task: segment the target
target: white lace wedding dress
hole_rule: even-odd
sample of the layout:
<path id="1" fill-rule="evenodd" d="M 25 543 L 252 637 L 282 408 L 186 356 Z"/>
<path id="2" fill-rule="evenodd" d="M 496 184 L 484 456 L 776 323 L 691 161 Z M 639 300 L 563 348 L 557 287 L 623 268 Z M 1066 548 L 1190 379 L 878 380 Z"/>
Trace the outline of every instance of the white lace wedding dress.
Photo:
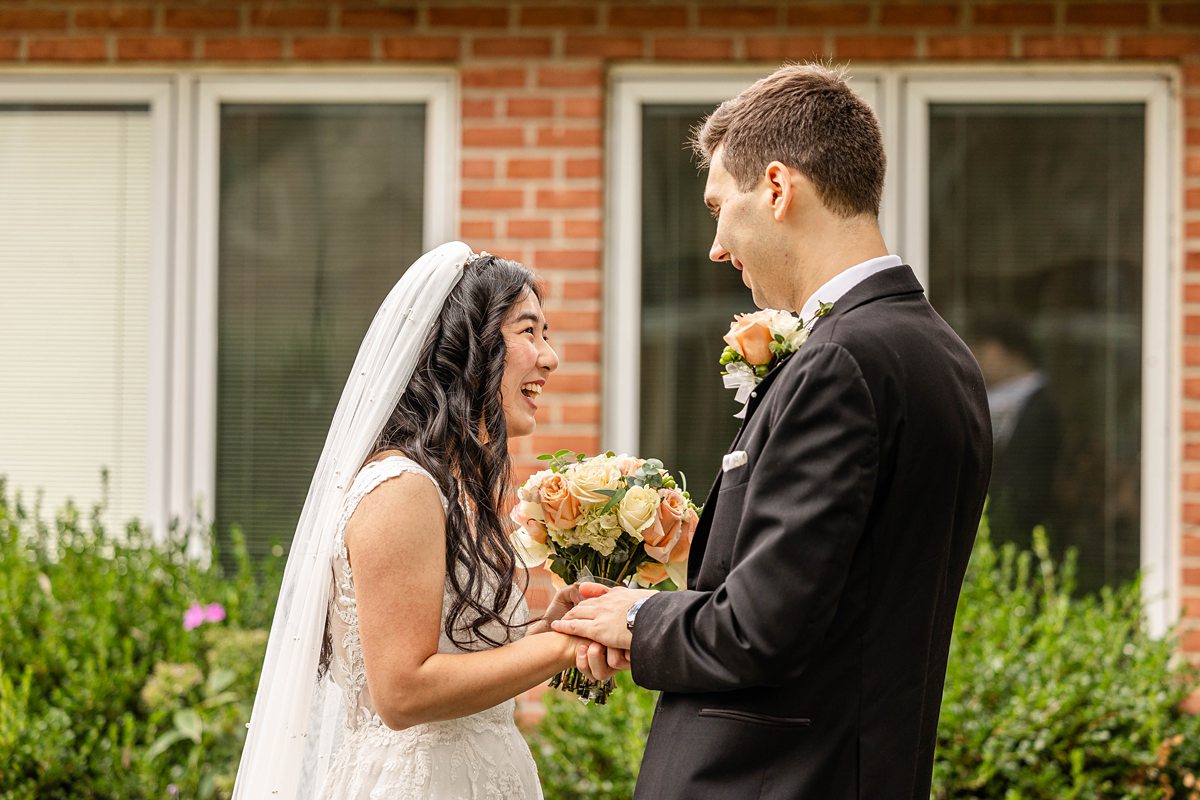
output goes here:
<path id="1" fill-rule="evenodd" d="M 358 621 L 353 577 L 344 540 L 345 525 L 362 498 L 386 480 L 404 473 L 418 473 L 434 481 L 427 471 L 407 458 L 395 456 L 368 463 L 358 474 L 347 497 L 336 533 L 332 599 L 328 611 L 333 650 L 329 673 L 344 693 L 347 712 L 340 749 L 334 754 L 321 796 L 325 800 L 524 800 L 543 797 L 530 751 L 515 724 L 513 699 L 469 717 L 417 725 L 399 732 L 386 727 L 378 716 L 367 685 Z M 447 582 L 438 652 L 447 654 L 487 648 L 485 643 L 461 649 L 445 633 L 444 624 L 451 602 Z M 523 598 L 515 592 L 507 613 L 513 622 L 524 622 L 528 616 Z M 485 629 L 491 638 L 502 642 L 507 633 L 497 624 L 496 630 Z M 507 637 L 520 638 L 519 629 Z M 447 501 L 438 487 L 444 508 Z"/>

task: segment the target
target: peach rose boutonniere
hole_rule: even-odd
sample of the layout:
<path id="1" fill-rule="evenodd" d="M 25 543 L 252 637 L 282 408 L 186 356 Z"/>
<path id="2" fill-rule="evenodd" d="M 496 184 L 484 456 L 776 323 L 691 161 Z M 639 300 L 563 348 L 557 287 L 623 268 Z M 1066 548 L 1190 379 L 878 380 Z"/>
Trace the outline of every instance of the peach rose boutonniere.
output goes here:
<path id="1" fill-rule="evenodd" d="M 718 362 L 726 369 L 722 374 L 725 387 L 737 390 L 736 400 L 745 405 L 755 387 L 783 357 L 797 350 L 806 340 L 815 320 L 828 314 L 832 307 L 832 303 L 821 303 L 808 322 L 791 313 L 774 309 L 765 309 L 753 313 L 736 315 L 723 339 L 727 345 Z M 734 417 L 743 418 L 746 412 L 744 407 Z"/>

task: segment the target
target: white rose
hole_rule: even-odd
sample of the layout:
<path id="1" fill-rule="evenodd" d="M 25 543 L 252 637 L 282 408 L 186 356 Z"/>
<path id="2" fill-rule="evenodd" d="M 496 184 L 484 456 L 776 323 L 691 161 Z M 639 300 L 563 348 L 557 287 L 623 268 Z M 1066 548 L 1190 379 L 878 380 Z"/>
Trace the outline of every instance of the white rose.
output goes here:
<path id="1" fill-rule="evenodd" d="M 600 490 L 615 490 L 620 486 L 621 473 L 613 459 L 599 457 L 573 466 L 567 476 L 569 492 L 579 500 L 582 505 L 589 506 L 608 502 L 611 496 L 599 493 Z"/>
<path id="2" fill-rule="evenodd" d="M 638 540 L 642 539 L 641 533 L 655 521 L 660 501 L 659 495 L 657 491 L 648 487 L 634 487 L 629 489 L 617 507 L 617 517 L 621 528 Z"/>
<path id="3" fill-rule="evenodd" d="M 802 326 L 798 326 L 796 330 L 789 334 L 784 335 L 785 341 L 791 350 L 797 349 L 805 342 L 809 335 L 809 331 Z"/>
<path id="4" fill-rule="evenodd" d="M 537 520 L 543 523 L 547 521 L 542 507 L 539 502 L 522 500 L 518 505 L 516 510 L 513 514 L 514 518 L 519 515 Z"/>
<path id="5" fill-rule="evenodd" d="M 526 568 L 534 568 L 544 563 L 549 555 L 550 549 L 546 543 L 540 543 L 535 539 L 523 528 L 517 528 L 510 536 L 510 541 L 518 558 Z"/>

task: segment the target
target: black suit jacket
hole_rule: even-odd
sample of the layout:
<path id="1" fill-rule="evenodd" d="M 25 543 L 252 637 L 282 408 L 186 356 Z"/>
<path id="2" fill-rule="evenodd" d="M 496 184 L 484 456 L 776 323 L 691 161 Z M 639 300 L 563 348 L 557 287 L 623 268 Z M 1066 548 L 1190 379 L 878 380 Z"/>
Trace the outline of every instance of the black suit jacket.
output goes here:
<path id="1" fill-rule="evenodd" d="M 984 382 L 970 350 L 930 306 L 909 267 L 884 270 L 851 289 L 817 325 L 808 341 L 764 379 L 748 404 L 746 419 L 732 448 L 747 453 L 747 463 L 717 477 L 695 535 L 689 567 L 689 590 L 652 596 L 639 610 L 632 643 L 632 677 L 643 687 L 663 690 L 651 729 L 635 796 L 644 800 L 928 798 L 938 716 L 954 612 L 988 484 L 992 442 Z"/>

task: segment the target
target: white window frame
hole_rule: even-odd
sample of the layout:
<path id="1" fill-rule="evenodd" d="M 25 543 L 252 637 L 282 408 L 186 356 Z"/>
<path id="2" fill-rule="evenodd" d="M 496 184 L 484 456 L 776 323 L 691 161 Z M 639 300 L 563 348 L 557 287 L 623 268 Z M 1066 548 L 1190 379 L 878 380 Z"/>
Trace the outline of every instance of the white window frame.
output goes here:
<path id="1" fill-rule="evenodd" d="M 765 73 L 760 68 L 698 69 L 651 67 L 618 67 L 612 71 L 609 125 L 610 156 L 607 160 L 607 229 L 603 313 L 604 338 L 602 368 L 604 400 L 602 407 L 602 439 L 605 448 L 618 452 L 636 452 L 639 446 L 640 354 L 637 339 L 620 334 L 633 326 L 640 329 L 641 297 L 641 151 L 643 106 L 665 104 L 718 104 L 743 90 Z M 885 101 L 881 84 L 874 72 L 854 72 L 853 85 L 874 108 Z M 887 214 L 896 208 L 885 186 L 884 209 L 880 219 L 886 233 L 891 226 Z"/>
<path id="2" fill-rule="evenodd" d="M 177 396 L 192 407 L 177 409 L 192 422 L 176 431 L 182 440 L 181 454 L 190 454 L 190 461 L 176 460 L 172 498 L 178 513 L 207 520 L 213 519 L 216 480 L 218 299 L 219 143 L 220 108 L 223 103 L 422 103 L 426 105 L 424 247 L 428 249 L 457 237 L 458 145 L 459 137 L 456 77 L 450 70 L 425 71 L 342 74 L 302 73 L 280 74 L 261 73 L 195 74 L 185 80 L 190 109 L 193 155 L 180 161 L 191 165 L 188 178 L 194 185 L 194 232 L 186 237 L 192 244 L 186 263 L 190 266 L 190 280 L 180 282 L 192 288 L 176 298 L 176 313 L 193 314 L 191 372 L 187 377 L 191 390 Z M 186 201 L 187 189 L 181 186 L 181 203 Z"/>
<path id="3" fill-rule="evenodd" d="M 149 107 L 151 134 L 150 242 L 149 346 L 145 492 L 145 522 L 157 536 L 166 531 L 170 513 L 166 475 L 170 459 L 168 401 L 170 390 L 172 328 L 168 311 L 173 279 L 170 255 L 173 244 L 174 220 L 170 199 L 173 169 L 172 136 L 176 100 L 173 82 L 165 76 L 143 75 L 110 75 L 82 76 L 23 74 L 4 74 L 0 82 L 0 104 L 26 103 L 51 106 L 68 105 L 100 108 L 117 105 L 144 105 Z"/>
<path id="4" fill-rule="evenodd" d="M 948 68 L 919 66 L 855 71 L 855 85 L 880 116 L 889 166 L 880 224 L 890 248 L 912 264 L 919 279 L 928 286 L 928 105 L 933 102 L 989 102 L 1051 103 L 1136 102 L 1146 104 L 1146 163 L 1144 225 L 1143 387 L 1141 521 L 1142 589 L 1151 631 L 1159 636 L 1180 618 L 1180 530 L 1176 513 L 1181 455 L 1170 444 L 1182 440 L 1178 417 L 1180 333 L 1180 300 L 1172 290 L 1179 278 L 1178 187 L 1170 170 L 1180 146 L 1173 108 L 1175 74 L 1157 67 L 1043 68 L 1013 67 Z M 605 276 L 602 438 L 608 449 L 635 453 L 639 443 L 640 364 L 637 340 L 619 333 L 641 325 L 641 108 L 646 103 L 720 103 L 768 72 L 766 67 L 717 69 L 654 67 L 615 68 L 611 74 Z"/>
<path id="5" fill-rule="evenodd" d="M 1141 544 L 1142 589 L 1151 631 L 1159 636 L 1179 618 L 1179 527 L 1176 485 L 1181 466 L 1169 443 L 1181 441 L 1176 410 L 1180 386 L 1172 368 L 1180 351 L 1177 320 L 1182 312 L 1172 290 L 1178 275 L 1172 240 L 1176 188 L 1171 172 L 1172 155 L 1178 148 L 1171 120 L 1171 78 L 1163 73 L 1087 71 L 1076 73 L 1063 72 L 1007 74 L 1003 72 L 913 75 L 906 80 L 902 91 L 905 102 L 903 126 L 905 185 L 903 248 L 923 283 L 928 286 L 928 191 L 928 108 L 935 103 L 1023 104 L 1144 103 L 1146 131 L 1144 204 L 1142 393 Z"/>

